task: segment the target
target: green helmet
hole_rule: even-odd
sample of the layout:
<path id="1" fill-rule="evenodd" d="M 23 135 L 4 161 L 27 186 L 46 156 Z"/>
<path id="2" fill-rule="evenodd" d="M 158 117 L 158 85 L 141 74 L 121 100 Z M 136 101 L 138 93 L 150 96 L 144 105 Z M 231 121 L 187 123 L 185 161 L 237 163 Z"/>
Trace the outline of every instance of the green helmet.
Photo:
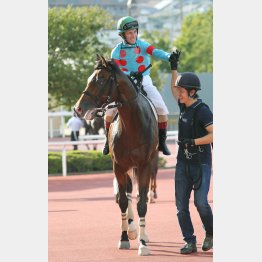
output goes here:
<path id="1" fill-rule="evenodd" d="M 137 29 L 137 31 L 139 27 L 138 22 L 137 20 L 132 17 L 128 16 L 127 16 L 120 18 L 117 24 L 117 29 L 119 34 L 121 34 L 127 31 L 128 30 L 133 29 Z"/>

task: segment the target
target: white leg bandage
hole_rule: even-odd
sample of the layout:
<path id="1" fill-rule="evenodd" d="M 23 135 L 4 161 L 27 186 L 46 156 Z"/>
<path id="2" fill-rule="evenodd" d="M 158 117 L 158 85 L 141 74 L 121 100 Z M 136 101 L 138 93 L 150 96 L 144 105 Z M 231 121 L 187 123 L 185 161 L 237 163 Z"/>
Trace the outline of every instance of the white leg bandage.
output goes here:
<path id="1" fill-rule="evenodd" d="M 131 219 L 134 220 L 134 215 L 132 205 L 132 197 L 131 193 L 127 193 L 128 203 L 128 212 L 127 219 Z"/>
<path id="2" fill-rule="evenodd" d="M 121 213 L 122 218 L 121 229 L 123 231 L 127 231 L 128 229 L 128 228 L 127 213 Z"/>

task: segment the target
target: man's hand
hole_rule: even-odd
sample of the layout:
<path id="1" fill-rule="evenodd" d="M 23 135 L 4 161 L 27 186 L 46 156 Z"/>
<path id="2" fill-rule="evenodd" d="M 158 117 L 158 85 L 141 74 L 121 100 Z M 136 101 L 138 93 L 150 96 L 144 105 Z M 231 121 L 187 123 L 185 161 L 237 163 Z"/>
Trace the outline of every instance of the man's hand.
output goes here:
<path id="1" fill-rule="evenodd" d="M 172 53 L 169 58 L 170 66 L 171 66 L 171 70 L 177 70 L 178 65 L 179 61 L 179 56 L 180 58 L 181 50 L 180 52 L 177 48 L 176 52 L 172 52 Z"/>
<path id="2" fill-rule="evenodd" d="M 178 145 L 181 146 L 183 146 L 187 148 L 188 147 L 195 146 L 195 140 L 193 139 L 186 139 L 188 138 L 184 139 L 180 140 L 182 141 L 178 141 Z"/>

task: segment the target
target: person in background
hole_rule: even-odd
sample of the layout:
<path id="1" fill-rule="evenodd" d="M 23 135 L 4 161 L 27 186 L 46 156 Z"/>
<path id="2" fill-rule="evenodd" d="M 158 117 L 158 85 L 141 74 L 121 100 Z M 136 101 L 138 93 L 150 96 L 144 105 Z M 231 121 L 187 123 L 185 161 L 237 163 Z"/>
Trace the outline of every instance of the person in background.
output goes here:
<path id="1" fill-rule="evenodd" d="M 175 196 L 177 211 L 177 216 L 185 244 L 180 251 L 181 254 L 189 254 L 193 252 L 197 252 L 196 237 L 194 234 L 194 228 L 190 217 L 189 204 L 190 196 L 193 189 L 194 193 L 194 203 L 200 216 L 205 232 L 205 238 L 202 244 L 202 251 L 209 251 L 213 246 L 213 214 L 210 206 L 208 202 L 208 194 L 210 186 L 212 159 L 212 153 L 211 144 L 213 144 L 213 115 L 208 106 L 199 99 L 197 93 L 201 88 L 201 84 L 197 75 L 191 72 L 185 72 L 178 75 L 177 68 L 180 55 L 180 51 L 171 53 L 170 60 L 172 76 L 171 90 L 174 97 L 177 101 L 180 109 L 178 135 L 178 145 L 179 145 L 175 175 Z"/>
<path id="2" fill-rule="evenodd" d="M 84 127 L 83 121 L 77 117 L 75 116 L 73 116 L 68 120 L 67 125 L 71 130 L 71 141 L 78 141 L 80 129 L 83 127 Z M 77 145 L 73 145 L 73 150 L 78 150 L 78 146 Z"/>
<path id="3" fill-rule="evenodd" d="M 137 20 L 129 16 L 127 16 L 120 19 L 117 24 L 118 35 L 123 39 L 111 52 L 111 57 L 125 74 L 134 76 L 146 69 L 150 64 L 151 55 L 152 56 L 163 61 L 169 62 L 170 53 L 156 48 L 152 45 L 138 38 L 138 33 L 139 25 Z M 142 83 L 144 90 L 147 94 L 147 97 L 151 100 L 155 107 L 158 115 L 159 139 L 159 145 L 158 150 L 163 152 L 164 155 L 169 155 L 171 154 L 166 144 L 168 115 L 168 110 L 164 102 L 162 97 L 157 89 L 153 84 L 150 75 L 150 68 L 143 73 Z M 116 108 L 107 110 L 105 118 L 105 126 L 106 142 L 103 150 L 103 154 L 106 155 L 109 153 L 108 136 L 109 127 L 116 112 Z"/>

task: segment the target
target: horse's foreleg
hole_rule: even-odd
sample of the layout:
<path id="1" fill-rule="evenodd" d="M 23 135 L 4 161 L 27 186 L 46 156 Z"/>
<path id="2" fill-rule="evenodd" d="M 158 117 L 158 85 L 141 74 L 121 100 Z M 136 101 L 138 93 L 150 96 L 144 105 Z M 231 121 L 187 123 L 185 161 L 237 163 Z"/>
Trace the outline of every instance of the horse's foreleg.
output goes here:
<path id="1" fill-rule="evenodd" d="M 137 238 L 137 231 L 136 226 L 134 220 L 134 214 L 132 206 L 132 192 L 133 190 L 132 181 L 129 174 L 129 176 L 127 178 L 127 190 L 128 208 L 127 214 L 128 224 L 128 232 L 127 230 L 128 238 L 131 240 L 133 240 Z"/>
<path id="2" fill-rule="evenodd" d="M 127 215 L 128 201 L 126 194 L 126 182 L 124 181 L 118 181 L 119 187 L 119 206 L 121 210 L 121 228 L 122 232 L 120 242 L 119 240 L 118 248 L 121 249 L 129 249 L 130 247 L 130 245 L 127 233 L 128 227 Z M 124 175 L 121 176 L 125 177 Z M 123 179 L 126 180 L 126 179 L 127 178 Z"/>
<path id="3" fill-rule="evenodd" d="M 116 177 L 114 177 L 113 182 L 113 189 L 116 203 L 119 203 L 119 188 L 118 183 Z"/>
<path id="4" fill-rule="evenodd" d="M 144 187 L 140 187 L 139 190 L 139 200 L 137 204 L 137 209 L 139 217 L 139 237 L 140 243 L 138 253 L 138 255 L 142 255 L 142 256 L 151 254 L 150 253 L 150 251 L 146 244 L 146 242 L 149 242 L 148 237 L 146 233 L 145 227 L 146 225 L 145 218 L 147 211 L 147 198 L 148 188 Z"/>

